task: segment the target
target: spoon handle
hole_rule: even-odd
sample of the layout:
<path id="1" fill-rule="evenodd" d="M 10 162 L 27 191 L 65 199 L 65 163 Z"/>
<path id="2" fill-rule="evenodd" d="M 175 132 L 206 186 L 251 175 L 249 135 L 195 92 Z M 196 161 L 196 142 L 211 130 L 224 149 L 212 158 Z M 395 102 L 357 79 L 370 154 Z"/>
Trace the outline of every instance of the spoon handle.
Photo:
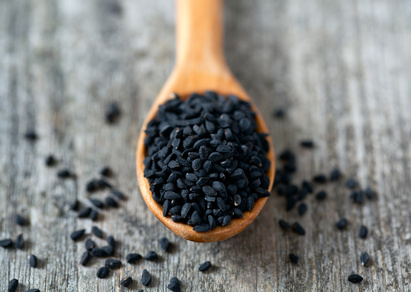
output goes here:
<path id="1" fill-rule="evenodd" d="M 226 66 L 223 49 L 223 0 L 176 0 L 176 67 L 183 66 L 187 69 L 187 66 L 193 66 L 192 69 L 212 69 L 221 68 L 221 65 Z"/>

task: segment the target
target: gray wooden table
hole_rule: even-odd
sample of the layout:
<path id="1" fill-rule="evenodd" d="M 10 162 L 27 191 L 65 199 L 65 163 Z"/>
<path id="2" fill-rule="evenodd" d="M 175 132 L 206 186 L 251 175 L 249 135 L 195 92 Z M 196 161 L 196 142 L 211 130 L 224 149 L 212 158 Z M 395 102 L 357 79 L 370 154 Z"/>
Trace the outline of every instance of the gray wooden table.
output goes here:
<path id="1" fill-rule="evenodd" d="M 312 195 L 307 199 L 308 213 L 301 219 L 296 211 L 285 212 L 284 199 L 273 193 L 257 220 L 241 234 L 224 242 L 205 244 L 188 242 L 175 236 L 150 213 L 139 193 L 135 172 L 135 149 L 138 132 L 146 113 L 172 68 L 174 59 L 174 17 L 172 1 L 98 0 L 0 0 L 0 238 L 15 237 L 21 232 L 28 241 L 24 250 L 0 249 L 0 290 L 5 291 L 9 279 L 18 278 L 22 286 L 19 291 L 37 288 L 43 291 L 120 291 L 119 279 L 127 275 L 139 280 L 129 290 L 137 291 L 143 288 L 139 281 L 144 267 L 154 275 L 152 286 L 144 291 L 166 291 L 169 278 L 176 276 L 182 281 L 183 291 L 411 291 L 411 147 L 411 1 L 373 1 L 231 0 L 226 2 L 226 55 L 232 70 L 258 105 L 269 126 L 277 152 L 287 146 L 298 154 L 297 182 L 339 166 L 347 177 L 356 177 L 363 187 L 372 185 L 379 197 L 361 206 L 353 205 L 342 182 L 324 186 L 330 197 L 319 204 Z M 76 198 L 86 203 L 85 183 L 104 165 L 110 165 L 116 174 L 112 182 L 129 196 L 118 210 L 106 211 L 96 224 L 119 241 L 117 256 L 123 260 L 131 250 L 142 254 L 155 249 L 162 256 L 159 262 L 142 262 L 134 266 L 126 264 L 103 281 L 94 276 L 104 260 L 93 260 L 89 268 L 78 265 L 84 242 L 74 243 L 67 237 L 71 231 L 82 228 L 89 230 L 93 224 L 90 220 L 79 220 L 67 205 Z M 124 113 L 117 125 L 104 124 L 104 110 L 109 101 L 118 101 Z M 280 218 L 301 222 L 307 232 L 306 236 L 286 235 L 276 223 Z M 76 172 L 77 179 L 61 180 L 56 177 L 56 171 L 64 166 Z M 171 253 L 161 252 L 157 240 L 165 235 L 174 243 Z M 15 213 L 23 214 L 32 221 L 29 227 L 18 227 L 12 219 Z M 303 138 L 313 138 L 317 146 L 314 150 L 302 150 L 297 144 Z M 370 267 L 361 267 L 358 255 L 366 250 L 374 260 Z M 23 140 L 25 130 L 34 128 L 40 138 L 34 144 Z M 271 112 L 276 106 L 287 108 L 287 119 L 272 119 Z M 346 216 L 351 223 L 345 232 L 336 232 L 335 221 Z M 52 153 L 60 160 L 56 168 L 45 168 L 44 157 Z M 208 259 L 215 267 L 204 275 L 197 271 L 198 265 Z M 349 283 L 346 277 L 353 272 L 363 275 L 364 281 L 358 285 Z M 358 229 L 361 224 L 368 226 L 370 233 L 366 240 L 358 239 Z M 28 267 L 29 254 L 38 255 L 40 266 L 35 269 Z M 289 252 L 299 254 L 300 262 L 293 266 L 288 259 Z M 105 192 L 94 195 L 104 199 Z"/>

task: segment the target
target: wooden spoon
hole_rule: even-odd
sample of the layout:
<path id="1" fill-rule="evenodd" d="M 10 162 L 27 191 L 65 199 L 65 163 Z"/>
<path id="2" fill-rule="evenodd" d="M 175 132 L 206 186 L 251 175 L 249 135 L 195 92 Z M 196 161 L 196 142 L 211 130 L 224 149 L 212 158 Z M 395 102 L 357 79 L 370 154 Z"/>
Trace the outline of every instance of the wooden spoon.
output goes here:
<path id="1" fill-rule="evenodd" d="M 182 223 L 175 223 L 169 216 L 164 218 L 162 206 L 152 199 L 152 193 L 149 189 L 150 185 L 148 180 L 144 176 L 144 169 L 143 160 L 146 155 L 144 140 L 146 136 L 144 132 L 149 121 L 156 117 L 158 106 L 164 103 L 170 98 L 170 94 L 174 92 L 179 94 L 182 99 L 187 98 L 192 92 L 203 93 L 208 90 L 212 90 L 224 95 L 232 94 L 251 103 L 253 111 L 257 113 L 256 119 L 258 126 L 256 131 L 268 133 L 268 130 L 261 115 L 249 96 L 232 74 L 226 63 L 223 51 L 223 0 L 176 0 L 177 13 L 176 18 L 177 50 L 176 63 L 172 73 L 153 104 L 142 127 L 138 141 L 136 167 L 138 180 L 141 193 L 148 207 L 158 219 L 177 235 L 188 240 L 199 242 L 211 242 L 225 240 L 239 233 L 252 223 L 266 202 L 267 198 L 259 198 L 250 212 L 243 213 L 243 218 L 233 219 L 229 225 L 224 227 L 219 226 L 212 230 L 204 233 L 194 232 L 192 226 Z M 273 147 L 271 139 L 267 137 L 270 149 L 266 156 L 271 162 L 271 166 L 267 174 L 270 180 L 269 192 L 273 186 L 275 164 Z"/>

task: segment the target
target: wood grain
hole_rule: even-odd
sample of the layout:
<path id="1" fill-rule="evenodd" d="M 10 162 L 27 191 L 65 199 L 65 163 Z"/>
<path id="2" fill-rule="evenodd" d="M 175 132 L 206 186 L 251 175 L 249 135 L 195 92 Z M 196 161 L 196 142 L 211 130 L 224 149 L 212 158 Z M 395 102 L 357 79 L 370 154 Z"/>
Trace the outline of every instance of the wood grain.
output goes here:
<path id="1" fill-rule="evenodd" d="M 19 291 L 35 288 L 45 291 L 121 291 L 118 280 L 128 274 L 139 281 L 144 267 L 154 275 L 152 287 L 145 291 L 165 291 L 170 277 L 177 276 L 182 282 L 184 291 L 411 291 L 411 222 L 410 218 L 411 158 L 411 87 L 411 5 L 407 0 L 287 1 L 225 1 L 225 50 L 229 66 L 260 109 L 272 133 L 275 149 L 292 148 L 298 155 L 297 182 L 338 166 L 349 176 L 357 177 L 362 186 L 370 185 L 377 191 L 378 199 L 360 206 L 352 205 L 343 183 L 326 185 L 330 197 L 319 204 L 312 196 L 307 199 L 309 210 L 303 219 L 295 211 L 285 212 L 284 200 L 273 192 L 261 213 L 250 227 L 234 238 L 218 243 L 201 244 L 185 241 L 173 235 L 148 210 L 139 192 L 135 175 L 135 150 L 138 132 L 154 99 L 170 72 L 174 62 L 174 18 L 172 1 L 52 0 L 0 0 L 0 238 L 16 237 L 21 231 L 29 242 L 23 251 L 0 249 L 0 290 L 4 291 L 10 279 L 17 278 L 23 286 Z M 112 182 L 130 197 L 118 210 L 106 211 L 97 225 L 119 241 L 118 255 L 122 260 L 131 250 L 144 254 L 149 250 L 157 250 L 161 256 L 160 262 L 143 262 L 135 266 L 125 265 L 105 280 L 96 279 L 95 274 L 104 261 L 96 259 L 87 269 L 78 265 L 84 243 L 73 243 L 68 236 L 71 231 L 84 227 L 90 230 L 92 223 L 87 220 L 78 220 L 67 204 L 77 197 L 86 204 L 85 184 L 106 163 L 117 173 Z M 308 232 L 304 237 L 283 233 L 275 223 L 280 218 L 301 222 Z M 117 125 L 103 124 L 105 105 L 114 100 L 120 103 L 123 114 Z M 56 179 L 56 170 L 66 166 L 76 172 L 77 180 Z M 12 219 L 16 211 L 30 218 L 31 227 L 17 227 Z M 174 244 L 171 254 L 162 252 L 156 241 L 166 235 Z M 287 118 L 282 121 L 271 118 L 271 111 L 278 106 L 287 107 Z M 351 222 L 346 232 L 336 232 L 334 223 L 344 215 Z M 299 148 L 297 143 L 304 138 L 313 138 L 318 146 L 312 151 Z M 32 145 L 22 138 L 28 128 L 35 128 L 40 139 Z M 359 256 L 364 250 L 371 254 L 374 263 L 366 269 L 360 265 Z M 58 166 L 51 169 L 44 167 L 44 159 L 50 152 L 60 159 Z M 216 266 L 206 274 L 197 273 L 198 265 L 208 259 Z M 365 277 L 360 285 L 351 284 L 346 279 L 352 271 Z M 28 268 L 29 254 L 36 254 L 41 261 L 38 269 Z M 368 226 L 371 232 L 365 241 L 357 237 L 360 224 Z M 289 251 L 300 255 L 300 264 L 292 266 L 287 258 Z M 131 291 L 143 289 L 141 283 L 135 283 Z M 104 192 L 95 197 L 105 198 Z"/>

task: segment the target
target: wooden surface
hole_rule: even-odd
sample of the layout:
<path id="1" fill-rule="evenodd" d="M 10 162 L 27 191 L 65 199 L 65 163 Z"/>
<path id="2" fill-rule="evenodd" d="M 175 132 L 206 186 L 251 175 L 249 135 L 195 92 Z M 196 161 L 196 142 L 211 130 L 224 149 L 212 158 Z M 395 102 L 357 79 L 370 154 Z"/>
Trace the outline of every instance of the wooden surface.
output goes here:
<path id="1" fill-rule="evenodd" d="M 119 291 L 118 281 L 124 274 L 140 280 L 144 267 L 154 275 L 152 287 L 144 291 L 165 291 L 170 278 L 177 275 L 186 291 L 411 291 L 411 222 L 410 218 L 411 158 L 410 142 L 411 128 L 411 5 L 409 1 L 271 1 L 226 1 L 226 54 L 230 67 L 261 110 L 268 123 L 277 152 L 285 147 L 297 150 L 299 170 L 295 178 L 298 182 L 320 172 L 328 172 L 337 165 L 349 176 L 356 176 L 363 186 L 370 185 L 378 192 L 378 199 L 362 206 L 352 205 L 342 184 L 326 185 L 330 198 L 318 204 L 312 196 L 308 198 L 309 211 L 302 219 L 294 211 L 285 213 L 284 200 L 274 193 L 254 223 L 238 236 L 220 243 L 202 244 L 188 242 L 176 237 L 150 213 L 139 193 L 135 173 L 135 150 L 138 132 L 147 112 L 171 70 L 174 60 L 174 17 L 172 1 L 44 0 L 0 0 L 0 237 L 16 237 L 21 231 L 29 242 L 23 251 L 0 249 L 0 290 L 4 291 L 10 278 L 16 278 L 24 285 L 19 291 L 35 288 L 45 291 Z M 122 260 L 132 250 L 143 254 L 154 249 L 162 255 L 159 263 L 142 262 L 136 266 L 125 265 L 107 279 L 99 280 L 94 275 L 104 260 L 94 260 L 89 268 L 80 267 L 78 262 L 83 249 L 83 242 L 75 244 L 67 237 L 71 231 L 84 227 L 90 230 L 92 223 L 88 220 L 78 220 L 67 204 L 77 197 L 85 203 L 85 184 L 106 163 L 117 172 L 113 182 L 130 197 L 118 210 L 105 211 L 104 218 L 96 224 L 120 241 L 117 254 Z M 104 107 L 113 99 L 120 103 L 123 114 L 118 124 L 110 126 L 103 123 Z M 308 232 L 304 237 L 283 233 L 275 222 L 280 218 L 301 222 Z M 77 173 L 77 180 L 58 180 L 56 170 L 66 166 Z M 11 218 L 17 211 L 30 218 L 31 227 L 17 227 Z M 171 254 L 162 252 L 156 241 L 166 235 L 174 244 Z M 313 151 L 299 149 L 298 140 L 312 137 L 318 146 Z M 287 108 L 287 119 L 280 121 L 270 118 L 271 111 L 278 106 Z M 44 166 L 44 157 L 52 152 L 61 160 L 56 168 L 49 169 Z M 347 231 L 338 233 L 333 225 L 343 215 L 351 221 Z M 40 136 L 33 145 L 22 138 L 27 128 L 35 128 Z M 359 254 L 368 250 L 374 263 L 366 269 L 360 265 Z M 209 273 L 201 274 L 196 269 L 204 260 L 210 260 L 215 267 Z M 346 279 L 353 271 L 361 274 L 365 280 L 359 285 L 350 284 Z M 371 231 L 366 241 L 358 238 L 359 224 L 367 225 Z M 40 268 L 29 268 L 28 257 L 33 253 L 40 258 Z M 294 267 L 287 258 L 289 251 L 300 255 L 300 263 Z M 143 285 L 135 283 L 131 290 L 138 291 Z"/>

